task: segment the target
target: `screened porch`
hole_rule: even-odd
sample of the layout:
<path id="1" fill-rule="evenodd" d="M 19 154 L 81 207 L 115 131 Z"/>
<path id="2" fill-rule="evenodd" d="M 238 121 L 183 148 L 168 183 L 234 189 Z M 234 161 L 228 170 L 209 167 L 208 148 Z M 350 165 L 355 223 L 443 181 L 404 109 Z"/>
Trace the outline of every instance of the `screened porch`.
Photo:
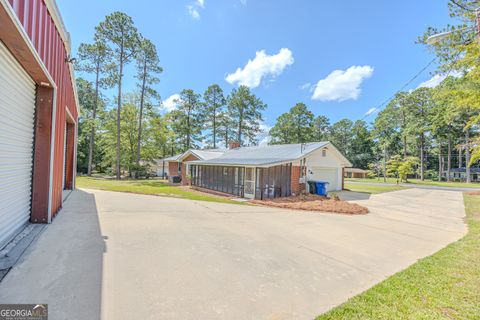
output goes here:
<path id="1" fill-rule="evenodd" d="M 245 167 L 221 166 L 195 165 L 191 165 L 191 185 L 230 194 L 242 197 L 244 196 L 244 177 Z"/>

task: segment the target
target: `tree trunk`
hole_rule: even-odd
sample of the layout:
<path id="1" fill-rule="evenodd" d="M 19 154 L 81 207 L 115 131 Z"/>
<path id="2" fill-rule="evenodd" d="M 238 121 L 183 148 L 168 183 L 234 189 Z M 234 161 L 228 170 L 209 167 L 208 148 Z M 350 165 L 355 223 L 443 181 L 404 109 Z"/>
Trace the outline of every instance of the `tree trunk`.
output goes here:
<path id="1" fill-rule="evenodd" d="M 186 148 L 187 150 L 191 148 L 190 147 L 191 141 L 190 143 L 191 137 L 191 118 L 190 120 L 191 114 L 191 108 L 189 105 L 188 109 L 187 118 L 187 127 L 186 144 Z"/>
<path id="2" fill-rule="evenodd" d="M 447 178 L 446 176 L 447 182 L 450 182 L 450 178 L 451 164 L 451 160 L 452 142 L 450 137 L 448 140 L 447 163 Z"/>
<path id="3" fill-rule="evenodd" d="M 424 160 L 425 162 L 424 155 L 424 133 L 421 133 L 420 138 L 420 177 L 421 181 L 424 181 Z"/>
<path id="4" fill-rule="evenodd" d="M 228 134 L 228 128 L 229 127 L 225 126 L 225 148 L 228 148 L 229 139 Z"/>
<path id="5" fill-rule="evenodd" d="M 165 179 L 165 160 L 163 160 L 162 163 L 162 178 Z M 165 145 L 163 145 L 162 152 L 162 158 L 165 158 L 166 151 L 165 150 Z"/>
<path id="6" fill-rule="evenodd" d="M 459 145 L 458 154 L 458 168 L 462 168 L 463 163 L 462 159 L 463 161 L 462 156 L 462 147 L 463 146 Z"/>
<path id="7" fill-rule="evenodd" d="M 442 150 L 441 145 L 439 145 L 438 162 L 438 181 L 441 181 L 442 179 L 443 167 Z"/>
<path id="8" fill-rule="evenodd" d="M 142 128 L 143 114 L 144 104 L 145 92 L 146 76 L 147 68 L 146 57 L 145 59 L 143 71 L 143 75 L 141 92 L 140 103 L 139 118 L 138 135 L 137 146 L 136 155 L 136 159 L 137 171 L 139 166 L 140 158 L 141 144 Z"/>
<path id="9" fill-rule="evenodd" d="M 407 156 L 407 138 L 406 134 L 403 134 L 403 150 L 404 158 L 408 157 Z M 404 129 L 406 125 L 406 117 L 404 108 L 402 108 L 403 125 Z M 402 130 L 403 131 L 406 129 Z"/>
<path id="10" fill-rule="evenodd" d="M 91 177 L 93 158 L 94 137 L 95 135 L 95 122 L 98 103 L 99 89 L 99 79 L 100 67 L 100 63 L 101 62 L 97 61 L 96 70 L 95 91 L 95 98 L 92 113 L 92 125 L 89 144 L 88 165 L 87 171 L 87 175 Z"/>
<path id="11" fill-rule="evenodd" d="M 216 149 L 216 108 L 213 112 L 213 121 L 212 126 L 213 142 L 213 149 Z"/>
<path id="12" fill-rule="evenodd" d="M 239 117 L 238 130 L 237 139 L 239 144 L 242 145 L 242 138 L 243 120 L 243 108 L 240 109 Z"/>
<path id="13" fill-rule="evenodd" d="M 387 152 L 386 145 L 384 145 L 384 151 L 383 168 L 383 172 L 384 182 L 386 182 L 386 164 Z"/>
<path id="14" fill-rule="evenodd" d="M 466 173 L 466 181 L 467 183 L 471 183 L 470 168 L 470 144 L 469 146 L 470 135 L 469 128 L 467 128 L 465 134 L 465 138 L 466 142 L 465 149 L 466 161 L 465 159 Z"/>
<path id="15" fill-rule="evenodd" d="M 122 88 L 123 66 L 123 59 L 124 49 L 122 45 L 120 55 L 119 69 L 118 90 L 117 114 L 117 133 L 116 158 L 116 178 L 119 180 L 121 177 L 121 157 L 120 153 L 121 141 L 120 133 L 121 135 L 121 114 L 122 92 Z"/>

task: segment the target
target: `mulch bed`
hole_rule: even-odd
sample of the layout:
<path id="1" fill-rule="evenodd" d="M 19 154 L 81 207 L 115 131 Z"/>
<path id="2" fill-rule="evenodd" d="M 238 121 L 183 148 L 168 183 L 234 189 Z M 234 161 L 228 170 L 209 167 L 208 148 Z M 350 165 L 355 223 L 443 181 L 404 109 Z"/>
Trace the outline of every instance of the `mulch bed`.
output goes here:
<path id="1" fill-rule="evenodd" d="M 361 206 L 357 204 L 321 196 L 308 194 L 310 195 L 304 195 L 263 200 L 251 200 L 252 203 L 256 204 L 289 209 L 313 211 L 339 213 L 353 215 L 367 214 L 369 212 L 368 208 Z"/>

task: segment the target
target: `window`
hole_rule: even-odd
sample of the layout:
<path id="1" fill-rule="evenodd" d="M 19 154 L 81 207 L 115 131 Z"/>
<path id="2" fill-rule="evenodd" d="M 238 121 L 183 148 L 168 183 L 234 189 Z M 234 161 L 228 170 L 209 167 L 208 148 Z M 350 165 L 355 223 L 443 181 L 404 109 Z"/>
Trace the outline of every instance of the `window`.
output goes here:
<path id="1" fill-rule="evenodd" d="M 326 157 L 326 151 L 327 151 L 325 147 L 323 150 L 322 148 L 322 157 Z"/>
<path id="2" fill-rule="evenodd" d="M 181 173 L 182 171 L 182 164 L 180 161 L 178 164 L 178 173 Z"/>
<path id="3" fill-rule="evenodd" d="M 223 174 L 224 176 L 228 175 L 228 169 L 229 168 L 225 167 L 223 169 Z"/>

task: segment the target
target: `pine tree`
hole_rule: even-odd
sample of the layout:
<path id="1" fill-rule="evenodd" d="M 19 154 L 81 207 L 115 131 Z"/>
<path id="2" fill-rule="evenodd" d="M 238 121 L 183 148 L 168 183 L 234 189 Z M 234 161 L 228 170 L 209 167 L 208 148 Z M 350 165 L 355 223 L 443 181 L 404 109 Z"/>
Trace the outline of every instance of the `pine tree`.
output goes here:
<path id="1" fill-rule="evenodd" d="M 143 118 L 145 102 L 153 100 L 159 101 L 160 97 L 159 93 L 152 87 L 160 81 L 157 75 L 163 71 L 159 64 L 159 60 L 155 45 L 150 40 L 143 38 L 141 41 L 140 47 L 137 53 L 137 73 L 136 77 L 140 82 L 138 86 L 140 90 L 140 105 L 138 127 L 136 155 L 136 165 L 139 166 L 141 155 L 142 133 Z"/>
<path id="2" fill-rule="evenodd" d="M 109 46 L 112 52 L 112 57 L 118 69 L 112 80 L 116 83 L 118 89 L 117 100 L 117 117 L 116 122 L 117 126 L 116 143 L 116 178 L 120 180 L 121 174 L 121 118 L 122 96 L 122 84 L 124 69 L 125 65 L 133 59 L 138 49 L 140 43 L 139 34 L 133 22 L 132 18 L 124 13 L 118 12 L 114 12 L 96 27 L 96 40 Z"/>
<path id="3" fill-rule="evenodd" d="M 255 144 L 258 142 L 257 135 L 260 131 L 260 124 L 263 120 L 262 114 L 261 112 L 266 109 L 267 105 L 254 95 L 247 86 L 242 85 L 237 89 L 233 89 L 228 98 L 228 109 L 229 117 L 235 125 L 236 131 L 236 139 L 241 145 L 250 144 Z"/>
<path id="4" fill-rule="evenodd" d="M 205 109 L 206 119 L 206 127 L 210 132 L 211 139 L 210 143 L 214 149 L 217 148 L 217 142 L 219 139 L 218 135 L 219 131 L 222 121 L 222 117 L 224 117 L 224 109 L 226 104 L 226 100 L 224 96 L 223 91 L 219 85 L 213 84 L 208 87 L 204 94 Z"/>

